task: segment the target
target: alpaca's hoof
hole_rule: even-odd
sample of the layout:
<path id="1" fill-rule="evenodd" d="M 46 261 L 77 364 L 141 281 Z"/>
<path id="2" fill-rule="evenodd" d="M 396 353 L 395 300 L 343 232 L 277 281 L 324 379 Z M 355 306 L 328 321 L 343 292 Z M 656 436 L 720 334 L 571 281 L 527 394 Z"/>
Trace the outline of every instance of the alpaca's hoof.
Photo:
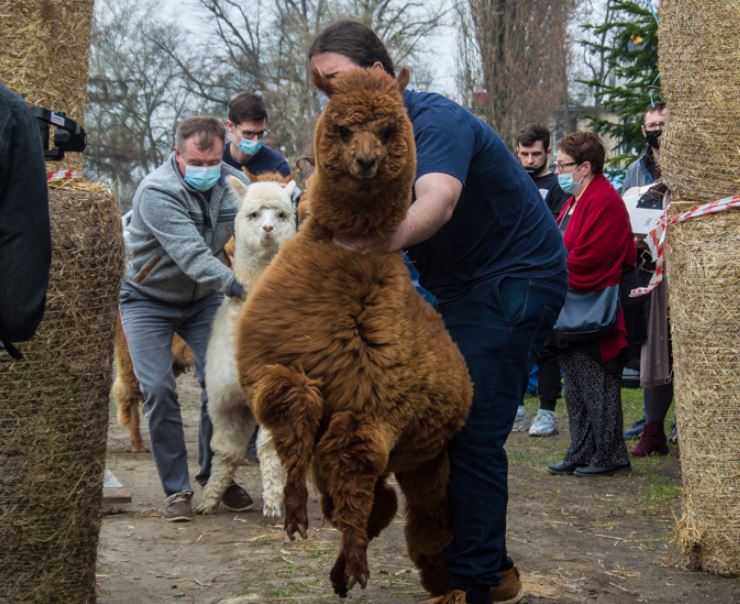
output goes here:
<path id="1" fill-rule="evenodd" d="M 351 590 L 355 584 L 359 583 L 362 589 L 366 589 L 369 577 L 367 574 L 360 574 L 358 575 L 354 575 L 348 578 L 347 585 L 347 590 Z"/>
<path id="2" fill-rule="evenodd" d="M 267 518 L 278 519 L 282 517 L 283 513 L 282 504 L 278 503 L 268 503 L 266 500 L 263 504 L 263 516 Z"/>
<path id="3" fill-rule="evenodd" d="M 131 442 L 131 452 L 138 453 L 149 452 L 140 438 L 129 441 Z"/>
<path id="4" fill-rule="evenodd" d="M 286 531 L 288 536 L 291 541 L 295 541 L 295 533 L 298 532 L 303 539 L 307 539 L 307 524 L 301 523 L 291 523 L 286 525 Z"/>
<path id="5" fill-rule="evenodd" d="M 195 510 L 197 514 L 206 515 L 210 515 L 215 513 L 218 507 L 218 500 L 215 505 L 206 503 L 208 502 L 203 502 L 198 505 Z"/>

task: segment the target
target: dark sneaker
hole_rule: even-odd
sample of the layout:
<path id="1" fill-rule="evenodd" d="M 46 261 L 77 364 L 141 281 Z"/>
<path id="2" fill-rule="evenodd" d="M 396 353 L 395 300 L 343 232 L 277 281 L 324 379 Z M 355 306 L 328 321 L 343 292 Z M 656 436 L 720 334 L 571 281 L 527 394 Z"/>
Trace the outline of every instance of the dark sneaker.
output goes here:
<path id="1" fill-rule="evenodd" d="M 629 429 L 624 432 L 623 437 L 626 440 L 638 439 L 641 435 L 644 429 L 645 423 L 646 421 L 644 417 L 634 423 Z"/>
<path id="2" fill-rule="evenodd" d="M 173 522 L 180 522 L 191 521 L 193 517 L 191 503 L 192 493 L 188 491 L 184 491 L 173 494 L 166 498 L 163 510 L 163 517 L 166 521 Z"/>
<path id="3" fill-rule="evenodd" d="M 574 472 L 575 476 L 579 477 L 602 476 L 611 476 L 619 474 L 627 474 L 631 472 L 631 465 L 629 463 L 622 465 L 606 466 L 602 466 L 594 464 L 577 468 Z"/>
<path id="4" fill-rule="evenodd" d="M 577 464 L 564 460 L 561 462 L 556 464 L 549 465 L 547 469 L 548 473 L 555 475 L 572 475 L 577 468 L 582 467 Z"/>
<path id="5" fill-rule="evenodd" d="M 524 595 L 523 587 L 521 581 L 519 571 L 515 565 L 511 568 L 500 572 L 500 582 L 489 590 L 489 595 L 491 604 L 515 604 L 521 601 Z"/>
<path id="6" fill-rule="evenodd" d="M 243 488 L 237 484 L 232 482 L 232 483 L 225 491 L 221 499 L 221 503 L 230 511 L 239 512 L 246 511 L 252 508 L 254 504 L 253 500 Z"/>

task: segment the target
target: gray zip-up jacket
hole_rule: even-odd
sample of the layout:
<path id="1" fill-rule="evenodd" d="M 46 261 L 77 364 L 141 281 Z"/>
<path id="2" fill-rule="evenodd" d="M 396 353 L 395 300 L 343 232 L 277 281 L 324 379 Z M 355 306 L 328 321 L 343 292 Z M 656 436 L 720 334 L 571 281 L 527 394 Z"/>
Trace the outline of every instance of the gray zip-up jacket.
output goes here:
<path id="1" fill-rule="evenodd" d="M 226 186 L 225 178 L 231 174 L 248 184 L 249 179 L 240 172 L 223 163 L 221 177 L 212 189 L 206 194 L 191 190 L 186 186 L 173 152 L 166 162 L 143 179 L 134 195 L 130 221 L 127 228 L 127 250 L 130 257 L 125 283 L 144 295 L 163 302 L 183 304 L 199 300 L 215 290 L 228 293 L 235 279 L 233 273 L 227 266 L 223 248 L 233 233 L 233 224 L 238 208 L 238 200 Z"/>

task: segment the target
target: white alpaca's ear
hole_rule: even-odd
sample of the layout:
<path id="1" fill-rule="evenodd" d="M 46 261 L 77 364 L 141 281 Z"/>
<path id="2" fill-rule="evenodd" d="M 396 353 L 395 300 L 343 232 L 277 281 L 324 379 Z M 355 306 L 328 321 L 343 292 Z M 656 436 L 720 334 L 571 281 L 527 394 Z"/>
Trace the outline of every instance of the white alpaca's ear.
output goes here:
<path id="1" fill-rule="evenodd" d="M 296 184 L 295 180 L 291 180 L 288 184 L 284 186 L 284 189 L 287 194 L 292 197 L 297 185 Z"/>
<path id="2" fill-rule="evenodd" d="M 233 176 L 228 176 L 226 180 L 227 184 L 239 199 L 243 199 L 247 193 L 247 186 L 240 180 Z"/>

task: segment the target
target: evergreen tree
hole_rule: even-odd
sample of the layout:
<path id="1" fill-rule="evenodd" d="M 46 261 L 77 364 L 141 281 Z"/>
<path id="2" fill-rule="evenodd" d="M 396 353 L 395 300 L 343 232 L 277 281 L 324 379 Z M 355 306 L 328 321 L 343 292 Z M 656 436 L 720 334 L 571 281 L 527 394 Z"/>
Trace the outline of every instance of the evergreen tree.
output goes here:
<path id="1" fill-rule="evenodd" d="M 657 19 L 653 12 L 651 0 L 636 1 L 628 0 L 607 0 L 608 8 L 605 21 L 600 24 L 588 24 L 584 26 L 593 33 L 592 39 L 579 41 L 590 52 L 600 54 L 605 62 L 607 71 L 611 77 L 606 80 L 581 80 L 591 87 L 601 109 L 616 114 L 619 119 L 618 123 L 609 122 L 598 115 L 590 116 L 592 128 L 602 134 L 611 136 L 618 141 L 617 154 L 609 163 L 612 167 L 625 166 L 627 161 L 633 160 L 645 147 L 640 128 L 644 109 L 650 103 L 660 101 L 660 94 L 657 59 L 658 41 Z"/>

